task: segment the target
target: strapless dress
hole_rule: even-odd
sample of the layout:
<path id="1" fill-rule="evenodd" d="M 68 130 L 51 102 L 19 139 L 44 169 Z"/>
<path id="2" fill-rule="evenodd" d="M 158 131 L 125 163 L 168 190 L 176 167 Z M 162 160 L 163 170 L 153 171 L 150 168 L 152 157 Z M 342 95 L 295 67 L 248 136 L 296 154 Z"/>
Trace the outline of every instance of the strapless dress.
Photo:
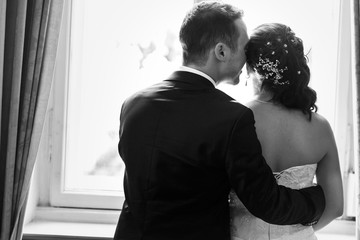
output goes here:
<path id="1" fill-rule="evenodd" d="M 234 191 L 231 191 L 229 196 L 231 237 L 232 240 L 263 240 L 267 239 L 278 240 L 317 240 L 316 236 L 312 227 L 310 226 L 304 226 L 300 224 L 290 225 L 276 225 L 270 224 L 252 215 L 241 202 Z M 314 180 L 317 164 L 308 164 L 310 165 L 297 166 L 289 168 L 278 173 L 274 173 L 274 175 L 277 180 L 278 184 L 294 189 L 299 189 L 312 186 L 314 185 Z"/>

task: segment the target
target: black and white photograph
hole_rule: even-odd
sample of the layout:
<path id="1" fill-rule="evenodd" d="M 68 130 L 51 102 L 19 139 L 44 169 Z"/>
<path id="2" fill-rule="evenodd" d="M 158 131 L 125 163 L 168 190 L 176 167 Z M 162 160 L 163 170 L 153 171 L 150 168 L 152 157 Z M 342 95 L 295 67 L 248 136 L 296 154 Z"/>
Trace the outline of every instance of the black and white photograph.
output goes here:
<path id="1" fill-rule="evenodd" d="M 0 0 L 0 240 L 352 240 L 360 240 L 360 16 L 360 0 L 85 0 Z"/>

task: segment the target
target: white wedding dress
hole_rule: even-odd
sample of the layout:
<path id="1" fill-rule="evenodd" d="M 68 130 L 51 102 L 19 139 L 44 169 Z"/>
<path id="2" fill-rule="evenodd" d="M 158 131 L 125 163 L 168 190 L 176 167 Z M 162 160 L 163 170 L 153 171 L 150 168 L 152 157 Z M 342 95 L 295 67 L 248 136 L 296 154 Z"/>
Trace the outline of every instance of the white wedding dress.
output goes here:
<path id="1" fill-rule="evenodd" d="M 249 212 L 238 198 L 235 192 L 231 191 L 229 196 L 230 210 L 231 240 L 262 240 L 266 239 L 287 240 L 317 240 L 313 228 L 310 226 L 304 226 L 300 224 L 292 225 L 275 225 L 267 223 L 260 219 L 255 217 Z M 279 173 L 274 173 L 277 180 L 278 184 L 294 189 L 299 189 L 311 186 L 312 187 L 317 165 L 315 164 L 311 164 L 307 165 L 299 166 L 289 168 Z"/>

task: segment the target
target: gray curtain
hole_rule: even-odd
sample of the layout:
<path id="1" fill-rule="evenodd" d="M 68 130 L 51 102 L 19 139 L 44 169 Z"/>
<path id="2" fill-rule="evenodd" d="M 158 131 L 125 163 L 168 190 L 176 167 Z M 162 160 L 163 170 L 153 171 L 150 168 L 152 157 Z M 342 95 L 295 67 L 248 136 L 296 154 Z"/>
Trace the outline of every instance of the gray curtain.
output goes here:
<path id="1" fill-rule="evenodd" d="M 353 95 L 354 111 L 355 115 L 354 128 L 354 156 L 356 167 L 357 176 L 357 180 L 356 189 L 357 189 L 356 200 L 357 209 L 356 216 L 356 239 L 360 240 L 360 193 L 359 189 L 360 185 L 360 137 L 360 33 L 360 22 L 359 15 L 360 11 L 359 0 L 351 0 L 351 47 L 352 59 L 351 57 L 352 65 L 351 67 L 352 71 L 352 83 L 354 87 Z"/>
<path id="2" fill-rule="evenodd" d="M 30 180 L 34 165 L 42 131 L 52 83 L 58 38 L 63 7 L 63 0 L 1 0 L 0 5 L 0 65 L 0 95 L 1 125 L 0 140 L 0 216 L 1 240 L 20 240 L 22 236 L 22 229 Z"/>

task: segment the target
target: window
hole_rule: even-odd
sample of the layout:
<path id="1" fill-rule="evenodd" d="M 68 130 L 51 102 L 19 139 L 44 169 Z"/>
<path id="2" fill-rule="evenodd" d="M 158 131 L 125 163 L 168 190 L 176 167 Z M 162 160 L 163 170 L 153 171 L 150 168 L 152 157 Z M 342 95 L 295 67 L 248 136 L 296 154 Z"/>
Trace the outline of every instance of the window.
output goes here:
<path id="1" fill-rule="evenodd" d="M 65 12 L 58 58 L 58 62 L 55 75 L 52 126 L 51 136 L 52 142 L 52 159 L 53 169 L 50 198 L 52 206 L 121 209 L 123 199 L 122 182 L 124 167 L 117 151 L 119 117 L 121 105 L 124 99 L 136 90 L 154 83 L 171 73 L 181 62 L 181 49 L 178 42 L 178 30 L 185 13 L 195 1 L 191 0 L 155 0 L 151 1 L 141 0 L 135 1 L 101 0 L 68 0 Z M 262 23 L 269 22 L 279 22 L 289 25 L 303 41 L 310 60 L 309 64 L 312 72 L 311 86 L 318 92 L 319 113 L 328 119 L 335 133 L 341 161 L 345 159 L 347 152 L 343 147 L 348 144 L 340 129 L 349 124 L 339 119 L 339 108 L 348 102 L 348 89 L 339 88 L 338 75 L 338 59 L 340 6 L 339 1 L 319 0 L 315 2 L 311 0 L 295 1 L 278 0 L 274 1 L 265 0 L 257 1 L 230 0 L 226 1 L 244 9 L 245 15 L 244 19 L 250 33 L 253 28 Z M 241 102 L 247 102 L 251 97 L 251 85 L 246 83 L 246 70 L 244 69 L 238 86 L 222 85 L 218 87 Z"/>
<path id="2" fill-rule="evenodd" d="M 180 65 L 181 55 L 180 45 L 177 41 L 177 31 L 186 12 L 193 4 L 193 0 L 178 0 L 174 1 L 160 0 L 152 1 L 84 0 L 68 1 L 66 12 L 70 15 L 65 15 L 60 54 L 54 89 L 54 117 L 56 121 L 54 127 L 53 161 L 56 165 L 54 169 L 54 185 L 51 189 L 51 205 L 62 206 L 119 209 L 122 205 L 123 192 L 122 183 L 124 168 L 117 149 L 119 118 L 121 105 L 125 98 L 136 90 L 151 84 L 158 80 L 162 74 L 165 78 L 173 68 Z"/>

